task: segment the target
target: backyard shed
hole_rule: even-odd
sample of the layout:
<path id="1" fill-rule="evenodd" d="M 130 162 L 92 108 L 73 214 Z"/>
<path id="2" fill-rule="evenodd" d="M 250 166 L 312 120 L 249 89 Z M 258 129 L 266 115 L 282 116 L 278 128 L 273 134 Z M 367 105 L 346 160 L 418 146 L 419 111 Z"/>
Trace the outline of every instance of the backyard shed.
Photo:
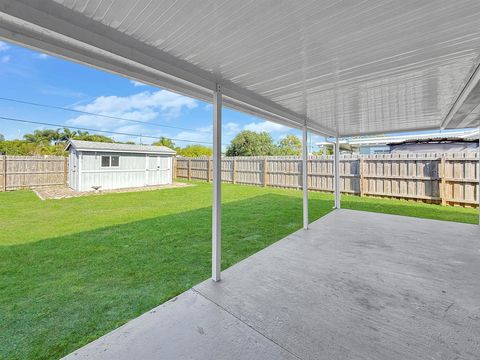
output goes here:
<path id="1" fill-rule="evenodd" d="M 68 183 L 71 188 L 77 191 L 89 191 L 97 189 L 115 189 L 172 184 L 172 163 L 175 151 L 167 147 L 161 146 L 152 146 L 112 143 L 93 142 L 76 140 L 70 140 L 66 147 L 69 152 L 69 162 Z"/>

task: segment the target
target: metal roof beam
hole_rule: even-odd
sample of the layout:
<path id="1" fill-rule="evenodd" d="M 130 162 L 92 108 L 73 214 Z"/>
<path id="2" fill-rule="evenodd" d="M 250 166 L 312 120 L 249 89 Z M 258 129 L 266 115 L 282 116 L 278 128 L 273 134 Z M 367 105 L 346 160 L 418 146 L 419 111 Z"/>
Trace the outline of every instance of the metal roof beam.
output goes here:
<path id="1" fill-rule="evenodd" d="M 480 64 L 478 64 L 454 103 L 450 110 L 445 117 L 441 124 L 441 130 L 448 128 L 450 124 L 469 97 L 472 93 L 472 92 L 479 83 L 480 79 Z M 465 114 L 466 117 L 469 114 Z"/>

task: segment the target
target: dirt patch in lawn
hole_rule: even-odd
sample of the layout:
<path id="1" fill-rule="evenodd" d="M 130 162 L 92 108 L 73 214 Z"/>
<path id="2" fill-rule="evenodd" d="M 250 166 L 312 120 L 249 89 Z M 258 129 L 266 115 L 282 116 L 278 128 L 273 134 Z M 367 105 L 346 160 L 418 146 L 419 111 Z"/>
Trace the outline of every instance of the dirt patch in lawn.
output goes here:
<path id="1" fill-rule="evenodd" d="M 50 199 L 59 199 L 75 197 L 86 196 L 100 195 L 110 193 L 119 193 L 132 192 L 149 191 L 181 187 L 194 186 L 191 184 L 183 183 L 179 182 L 175 182 L 167 185 L 150 186 L 131 188 L 118 189 L 108 190 L 103 190 L 83 192 L 79 192 L 67 187 L 63 186 L 52 186 L 32 189 L 38 197 L 43 200 Z"/>

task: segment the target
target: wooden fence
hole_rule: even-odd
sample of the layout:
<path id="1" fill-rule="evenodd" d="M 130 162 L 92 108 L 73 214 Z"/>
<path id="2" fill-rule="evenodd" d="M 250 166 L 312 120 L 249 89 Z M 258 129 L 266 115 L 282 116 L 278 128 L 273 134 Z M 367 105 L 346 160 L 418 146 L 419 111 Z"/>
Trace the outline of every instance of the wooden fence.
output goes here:
<path id="1" fill-rule="evenodd" d="M 341 188 L 342 192 L 364 196 L 374 196 L 409 199 L 446 205 L 478 206 L 478 180 L 479 162 L 478 153 L 455 153 L 453 154 L 388 154 L 361 156 L 341 155 L 340 160 Z M 301 188 L 302 163 L 300 157 L 225 157 L 222 161 L 222 181 L 233 183 L 284 188 Z M 68 161 L 66 157 L 52 156 L 0 156 L 0 190 L 5 190 L 67 184 Z M 310 190 L 332 192 L 334 183 L 333 156 L 313 157 L 308 159 L 308 185 Z M 205 158 L 176 158 L 174 174 L 178 178 L 202 180 L 210 181 L 212 177 L 212 160 Z"/>
<path id="2" fill-rule="evenodd" d="M 445 205 L 477 206 L 479 186 L 478 174 L 479 162 L 478 153 L 453 153 L 451 154 L 387 154 L 360 156 L 344 155 L 340 156 L 341 192 L 364 196 L 373 196 L 408 199 Z M 222 181 L 233 183 L 286 188 L 300 188 L 302 184 L 302 163 L 300 157 L 223 157 L 222 162 Z M 332 192 L 334 185 L 334 171 L 333 156 L 314 156 L 308 158 L 308 186 L 310 190 Z M 174 172 L 177 178 L 211 181 L 212 177 L 212 160 L 207 158 L 177 158 Z"/>
<path id="3" fill-rule="evenodd" d="M 67 181 L 68 161 L 66 157 L 58 156 L 10 156 L 0 155 L 0 189 L 4 191 L 26 188 L 30 188 L 54 185 L 66 185 Z"/>

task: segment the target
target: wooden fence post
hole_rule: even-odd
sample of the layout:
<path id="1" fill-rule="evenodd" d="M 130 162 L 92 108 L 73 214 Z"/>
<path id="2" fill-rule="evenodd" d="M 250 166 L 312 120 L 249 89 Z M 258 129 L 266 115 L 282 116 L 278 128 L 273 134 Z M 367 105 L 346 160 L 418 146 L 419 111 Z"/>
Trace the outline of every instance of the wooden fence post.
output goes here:
<path id="1" fill-rule="evenodd" d="M 359 191 L 360 197 L 363 197 L 364 195 L 364 177 L 363 173 L 364 161 L 363 157 L 360 156 L 359 159 Z"/>
<path id="2" fill-rule="evenodd" d="M 3 158 L 3 191 L 7 192 L 7 155 L 4 155 Z"/>
<path id="3" fill-rule="evenodd" d="M 445 155 L 443 154 L 441 155 L 440 172 L 440 179 L 441 177 L 440 189 L 439 193 L 440 193 L 441 202 L 442 206 L 443 206 L 447 205 L 446 192 L 446 166 Z"/>
<path id="4" fill-rule="evenodd" d="M 265 188 L 268 184 L 268 180 L 267 163 L 267 158 L 264 158 L 263 165 L 263 185 Z"/>
<path id="5" fill-rule="evenodd" d="M 66 187 L 68 184 L 68 159 L 66 156 L 64 159 L 64 183 Z"/>
<path id="6" fill-rule="evenodd" d="M 210 162 L 211 161 L 210 158 L 207 158 L 207 182 L 210 182 L 210 171 L 211 167 Z"/>
<path id="7" fill-rule="evenodd" d="M 191 180 L 191 159 L 188 159 L 188 167 L 187 172 L 188 176 L 188 180 Z"/>
<path id="8" fill-rule="evenodd" d="M 232 183 L 235 184 L 236 182 L 236 169 L 237 165 L 236 163 L 236 159 L 234 156 L 232 166 Z"/>
<path id="9" fill-rule="evenodd" d="M 310 175 L 312 172 L 312 166 L 309 167 L 309 164 L 313 163 L 312 162 L 308 155 L 307 156 L 307 190 L 310 190 L 312 186 L 310 185 L 311 181 L 311 179 L 309 182 L 310 176 Z M 309 168 L 310 170 L 309 172 L 308 170 Z"/>

